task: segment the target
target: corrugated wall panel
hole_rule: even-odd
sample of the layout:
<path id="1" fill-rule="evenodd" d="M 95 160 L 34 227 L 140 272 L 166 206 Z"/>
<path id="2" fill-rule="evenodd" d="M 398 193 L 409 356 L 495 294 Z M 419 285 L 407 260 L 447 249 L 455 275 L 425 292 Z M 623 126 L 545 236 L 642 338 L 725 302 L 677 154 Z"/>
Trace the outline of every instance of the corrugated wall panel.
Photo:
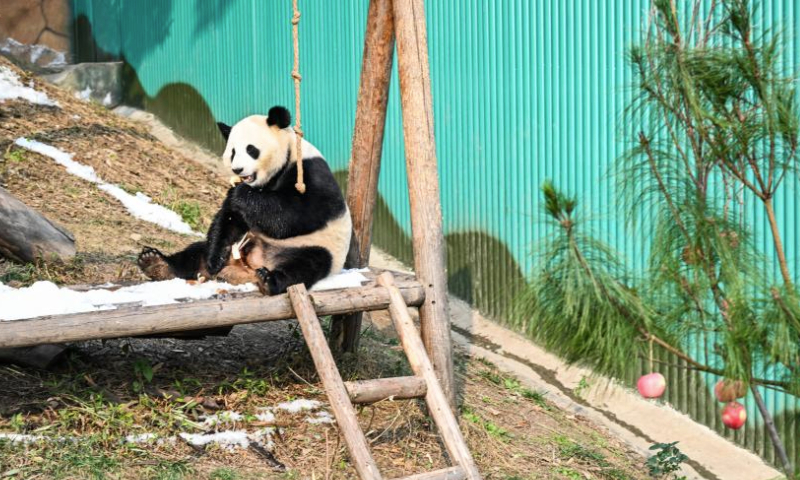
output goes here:
<path id="1" fill-rule="evenodd" d="M 631 99 L 632 71 L 625 66 L 624 49 L 639 39 L 649 0 L 431 0 L 426 3 L 444 224 L 448 247 L 448 268 L 451 290 L 501 320 L 514 294 L 532 268 L 531 249 L 550 233 L 541 220 L 538 187 L 548 178 L 580 197 L 584 214 L 593 219 L 594 232 L 624 255 L 633 268 L 643 269 L 648 251 L 639 239 L 650 232 L 645 224 L 632 232 L 622 219 L 610 167 L 637 130 L 637 121 L 623 121 L 621 113 Z M 216 150 L 222 146 L 213 121 L 229 122 L 277 104 L 292 105 L 290 2 L 273 0 L 74 0 L 76 57 L 88 61 L 124 58 L 130 67 L 129 98 L 159 115 L 180 132 Z M 301 0 L 301 68 L 303 76 L 303 123 L 308 136 L 325 154 L 343 179 L 349 157 L 368 0 L 337 1 Z M 374 241 L 404 261 L 410 261 L 410 223 L 396 64 L 390 96 Z M 674 367 L 665 369 L 671 383 L 667 400 L 707 425 L 775 461 L 761 422 L 749 421 L 748 428 L 735 434 L 723 430 L 709 387 L 716 379 Z M 761 19 L 788 33 L 783 59 L 796 70 L 800 67 L 800 9 L 794 0 L 761 1 Z M 775 201 L 793 271 L 800 269 L 800 209 L 796 208 L 797 179 Z M 795 458 L 799 461 L 797 399 L 764 390 L 764 395 Z M 759 232 L 756 244 L 771 252 L 764 216 L 752 201 L 744 208 Z M 694 353 L 708 357 L 710 338 L 693 344 Z M 645 365 L 640 361 L 627 380 L 632 381 Z M 751 419 L 758 418 L 752 399 L 747 399 Z"/>

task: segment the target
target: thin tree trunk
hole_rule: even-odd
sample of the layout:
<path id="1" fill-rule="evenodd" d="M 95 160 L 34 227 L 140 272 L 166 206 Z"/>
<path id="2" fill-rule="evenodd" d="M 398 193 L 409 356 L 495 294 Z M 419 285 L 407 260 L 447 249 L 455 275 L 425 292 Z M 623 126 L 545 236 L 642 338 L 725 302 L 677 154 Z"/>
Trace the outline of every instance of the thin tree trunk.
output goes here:
<path id="1" fill-rule="evenodd" d="M 751 390 L 753 394 L 759 410 L 764 420 L 771 440 L 780 460 L 784 470 L 788 478 L 793 478 L 793 467 L 788 457 L 783 443 L 779 436 L 773 421 L 772 417 L 765 404 L 756 385 L 751 385 Z"/>
<path id="2" fill-rule="evenodd" d="M 764 204 L 772 233 L 774 243 L 782 276 L 787 289 L 791 289 L 793 285 L 792 277 L 789 272 L 788 265 L 785 254 L 772 202 L 772 198 L 769 198 L 764 201 Z"/>

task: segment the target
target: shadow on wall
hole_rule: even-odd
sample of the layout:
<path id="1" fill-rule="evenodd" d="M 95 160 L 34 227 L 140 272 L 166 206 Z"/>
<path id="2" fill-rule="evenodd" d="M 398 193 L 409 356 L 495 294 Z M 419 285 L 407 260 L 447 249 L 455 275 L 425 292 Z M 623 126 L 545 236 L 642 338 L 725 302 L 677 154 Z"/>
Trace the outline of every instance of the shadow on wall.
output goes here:
<path id="1" fill-rule="evenodd" d="M 138 67 L 147 56 L 164 42 L 170 33 L 173 22 L 172 15 L 173 0 L 144 1 L 106 0 L 77 0 L 75 11 L 90 10 L 96 18 L 105 20 L 102 24 L 93 27 L 89 18 L 82 13 L 73 22 L 73 55 L 77 62 L 90 62 L 118 60 L 124 55 L 131 64 Z M 106 49 L 98 49 L 96 38 L 102 39 Z M 126 28 L 128 24 L 137 26 L 134 28 Z"/>
<path id="2" fill-rule="evenodd" d="M 194 8 L 196 13 L 193 31 L 193 37 L 195 39 L 207 29 L 223 19 L 231 7 L 235 3 L 231 0 L 195 0 L 195 6 Z"/>
<path id="3" fill-rule="evenodd" d="M 511 308 L 515 297 L 526 283 L 523 273 L 507 247 L 499 240 L 483 232 L 474 231 L 445 234 L 445 241 L 447 248 L 447 266 L 449 291 L 477 308 L 483 313 L 501 321 L 506 318 Z M 413 265 L 413 252 L 411 240 L 398 223 L 382 197 L 378 195 L 374 215 L 373 243 L 408 265 Z M 339 171 L 334 174 L 343 189 L 347 190 L 347 171 Z"/>

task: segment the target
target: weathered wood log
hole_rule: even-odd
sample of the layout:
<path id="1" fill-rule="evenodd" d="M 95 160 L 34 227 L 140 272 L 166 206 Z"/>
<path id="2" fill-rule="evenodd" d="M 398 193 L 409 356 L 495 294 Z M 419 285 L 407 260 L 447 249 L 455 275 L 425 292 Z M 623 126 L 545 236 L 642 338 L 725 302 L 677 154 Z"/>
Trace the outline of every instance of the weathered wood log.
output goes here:
<path id="1" fill-rule="evenodd" d="M 27 206 L 0 186 L 0 255 L 13 260 L 25 263 L 33 262 L 38 258 L 50 259 L 54 257 L 64 259 L 73 257 L 76 253 L 74 236 L 64 228 L 53 223 L 37 211 Z"/>
<path id="2" fill-rule="evenodd" d="M 376 201 L 392 66 L 394 47 L 394 30 L 391 0 L 370 0 L 368 12 L 355 124 L 353 135 L 351 159 L 349 168 L 347 202 L 353 219 L 353 227 L 360 246 L 359 268 L 368 265 L 370 253 L 374 206 Z"/>
<path id="3" fill-rule="evenodd" d="M 41 369 L 46 369 L 58 362 L 63 356 L 66 351 L 66 347 L 62 345 L 45 344 L 32 347 L 12 348 L 4 348 L 0 349 L 0 363 L 5 362 L 23 366 L 33 367 Z"/>
<path id="4" fill-rule="evenodd" d="M 347 382 L 345 382 L 345 387 L 352 402 L 362 404 L 373 403 L 390 398 L 397 400 L 418 398 L 424 397 L 427 391 L 427 386 L 422 378 L 414 376 L 407 376 L 405 377 L 383 378 L 379 379 Z"/>
<path id="5" fill-rule="evenodd" d="M 391 0 L 371 0 L 368 12 L 355 124 L 353 134 L 351 159 L 349 167 L 347 201 L 353 222 L 355 257 L 347 266 L 351 268 L 368 266 L 370 252 L 374 205 L 376 201 L 385 123 L 394 48 L 394 39 Z M 363 313 L 355 313 L 332 319 L 331 339 L 336 349 L 347 352 L 357 352 Z"/>
<path id="6" fill-rule="evenodd" d="M 359 426 L 355 410 L 350 402 L 349 397 L 320 325 L 313 305 L 304 286 L 300 284 L 289 287 L 288 294 L 296 316 L 301 327 L 308 348 L 312 355 L 318 375 L 323 384 L 340 431 L 345 440 L 351 458 L 360 478 L 364 480 L 381 479 L 378 467 L 371 454 L 365 438 Z"/>
<path id="7" fill-rule="evenodd" d="M 456 466 L 429 472 L 413 475 L 399 479 L 397 480 L 463 480 L 467 477 L 464 471 L 461 467 Z"/>
<path id="8" fill-rule="evenodd" d="M 447 278 L 445 268 L 445 247 L 443 234 L 440 193 L 434 137 L 434 125 L 424 4 L 423 0 L 393 1 L 394 22 L 397 48 L 406 161 L 410 203 L 414 265 L 417 277 L 426 289 L 426 300 L 420 309 L 421 332 L 423 340 L 442 386 L 453 408 L 455 407 L 455 395 L 447 291 Z"/>
<path id="9" fill-rule="evenodd" d="M 386 288 L 390 296 L 390 303 L 389 310 L 394 324 L 409 361 L 411 368 L 415 375 L 423 378 L 427 385 L 427 392 L 425 398 L 429 412 L 439 429 L 442 440 L 450 456 L 456 464 L 462 468 L 467 478 L 472 480 L 481 478 L 476 466 L 465 441 L 453 412 L 450 408 L 448 399 L 439 383 L 432 364 L 426 354 L 424 345 L 409 313 L 401 293 L 394 284 L 391 273 L 385 272 L 378 277 L 378 284 Z"/>
<path id="10" fill-rule="evenodd" d="M 111 310 L 9 321 L 0 321 L 0 348 L 29 346 L 50 343 L 60 343 L 93 339 L 114 338 L 203 329 L 294 318 L 292 305 L 286 294 L 269 297 L 254 294 L 237 298 L 215 299 L 168 305 Z M 311 293 L 318 315 L 330 315 L 358 311 L 366 311 L 386 309 L 390 298 L 385 289 L 374 285 L 358 288 L 315 292 Z M 424 289 L 416 282 L 404 282 L 403 294 L 409 305 L 420 305 L 424 299 Z"/>

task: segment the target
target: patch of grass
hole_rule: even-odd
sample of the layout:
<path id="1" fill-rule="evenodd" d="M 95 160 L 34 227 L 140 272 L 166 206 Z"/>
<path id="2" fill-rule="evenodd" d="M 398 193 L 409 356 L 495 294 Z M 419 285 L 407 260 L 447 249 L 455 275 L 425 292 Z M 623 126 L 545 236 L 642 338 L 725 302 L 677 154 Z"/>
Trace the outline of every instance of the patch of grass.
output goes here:
<path id="1" fill-rule="evenodd" d="M 512 437 L 511 436 L 508 431 L 499 426 L 493 422 L 485 419 L 470 409 L 466 407 L 463 410 L 462 415 L 465 419 L 481 427 L 489 434 L 501 440 L 506 440 Z"/>
<path id="2" fill-rule="evenodd" d="M 202 214 L 200 204 L 196 201 L 178 200 L 171 205 L 170 208 L 180 215 L 185 223 L 187 223 L 192 229 L 196 229 L 200 226 Z"/>
<path id="3" fill-rule="evenodd" d="M 585 478 L 581 473 L 571 468 L 567 467 L 557 467 L 554 469 L 554 473 L 561 475 L 570 480 L 584 480 Z"/>
<path id="4" fill-rule="evenodd" d="M 123 182 L 124 183 L 119 183 L 118 186 L 124 191 L 132 195 L 135 195 L 136 193 L 141 191 L 141 189 L 135 186 L 127 184 Z"/>
<path id="5" fill-rule="evenodd" d="M 34 282 L 37 270 L 35 265 L 30 263 L 26 264 L 17 264 L 9 261 L 0 263 L 0 273 L 0 282 L 7 284 L 13 283 L 27 285 Z"/>
<path id="6" fill-rule="evenodd" d="M 14 163 L 20 163 L 26 160 L 26 151 L 23 149 L 13 149 L 4 154 L 3 158 L 7 161 Z"/>
<path id="7" fill-rule="evenodd" d="M 235 471 L 231 469 L 227 468 L 219 468 L 211 472 L 209 476 L 209 480 L 236 480 L 240 478 L 239 474 Z"/>

